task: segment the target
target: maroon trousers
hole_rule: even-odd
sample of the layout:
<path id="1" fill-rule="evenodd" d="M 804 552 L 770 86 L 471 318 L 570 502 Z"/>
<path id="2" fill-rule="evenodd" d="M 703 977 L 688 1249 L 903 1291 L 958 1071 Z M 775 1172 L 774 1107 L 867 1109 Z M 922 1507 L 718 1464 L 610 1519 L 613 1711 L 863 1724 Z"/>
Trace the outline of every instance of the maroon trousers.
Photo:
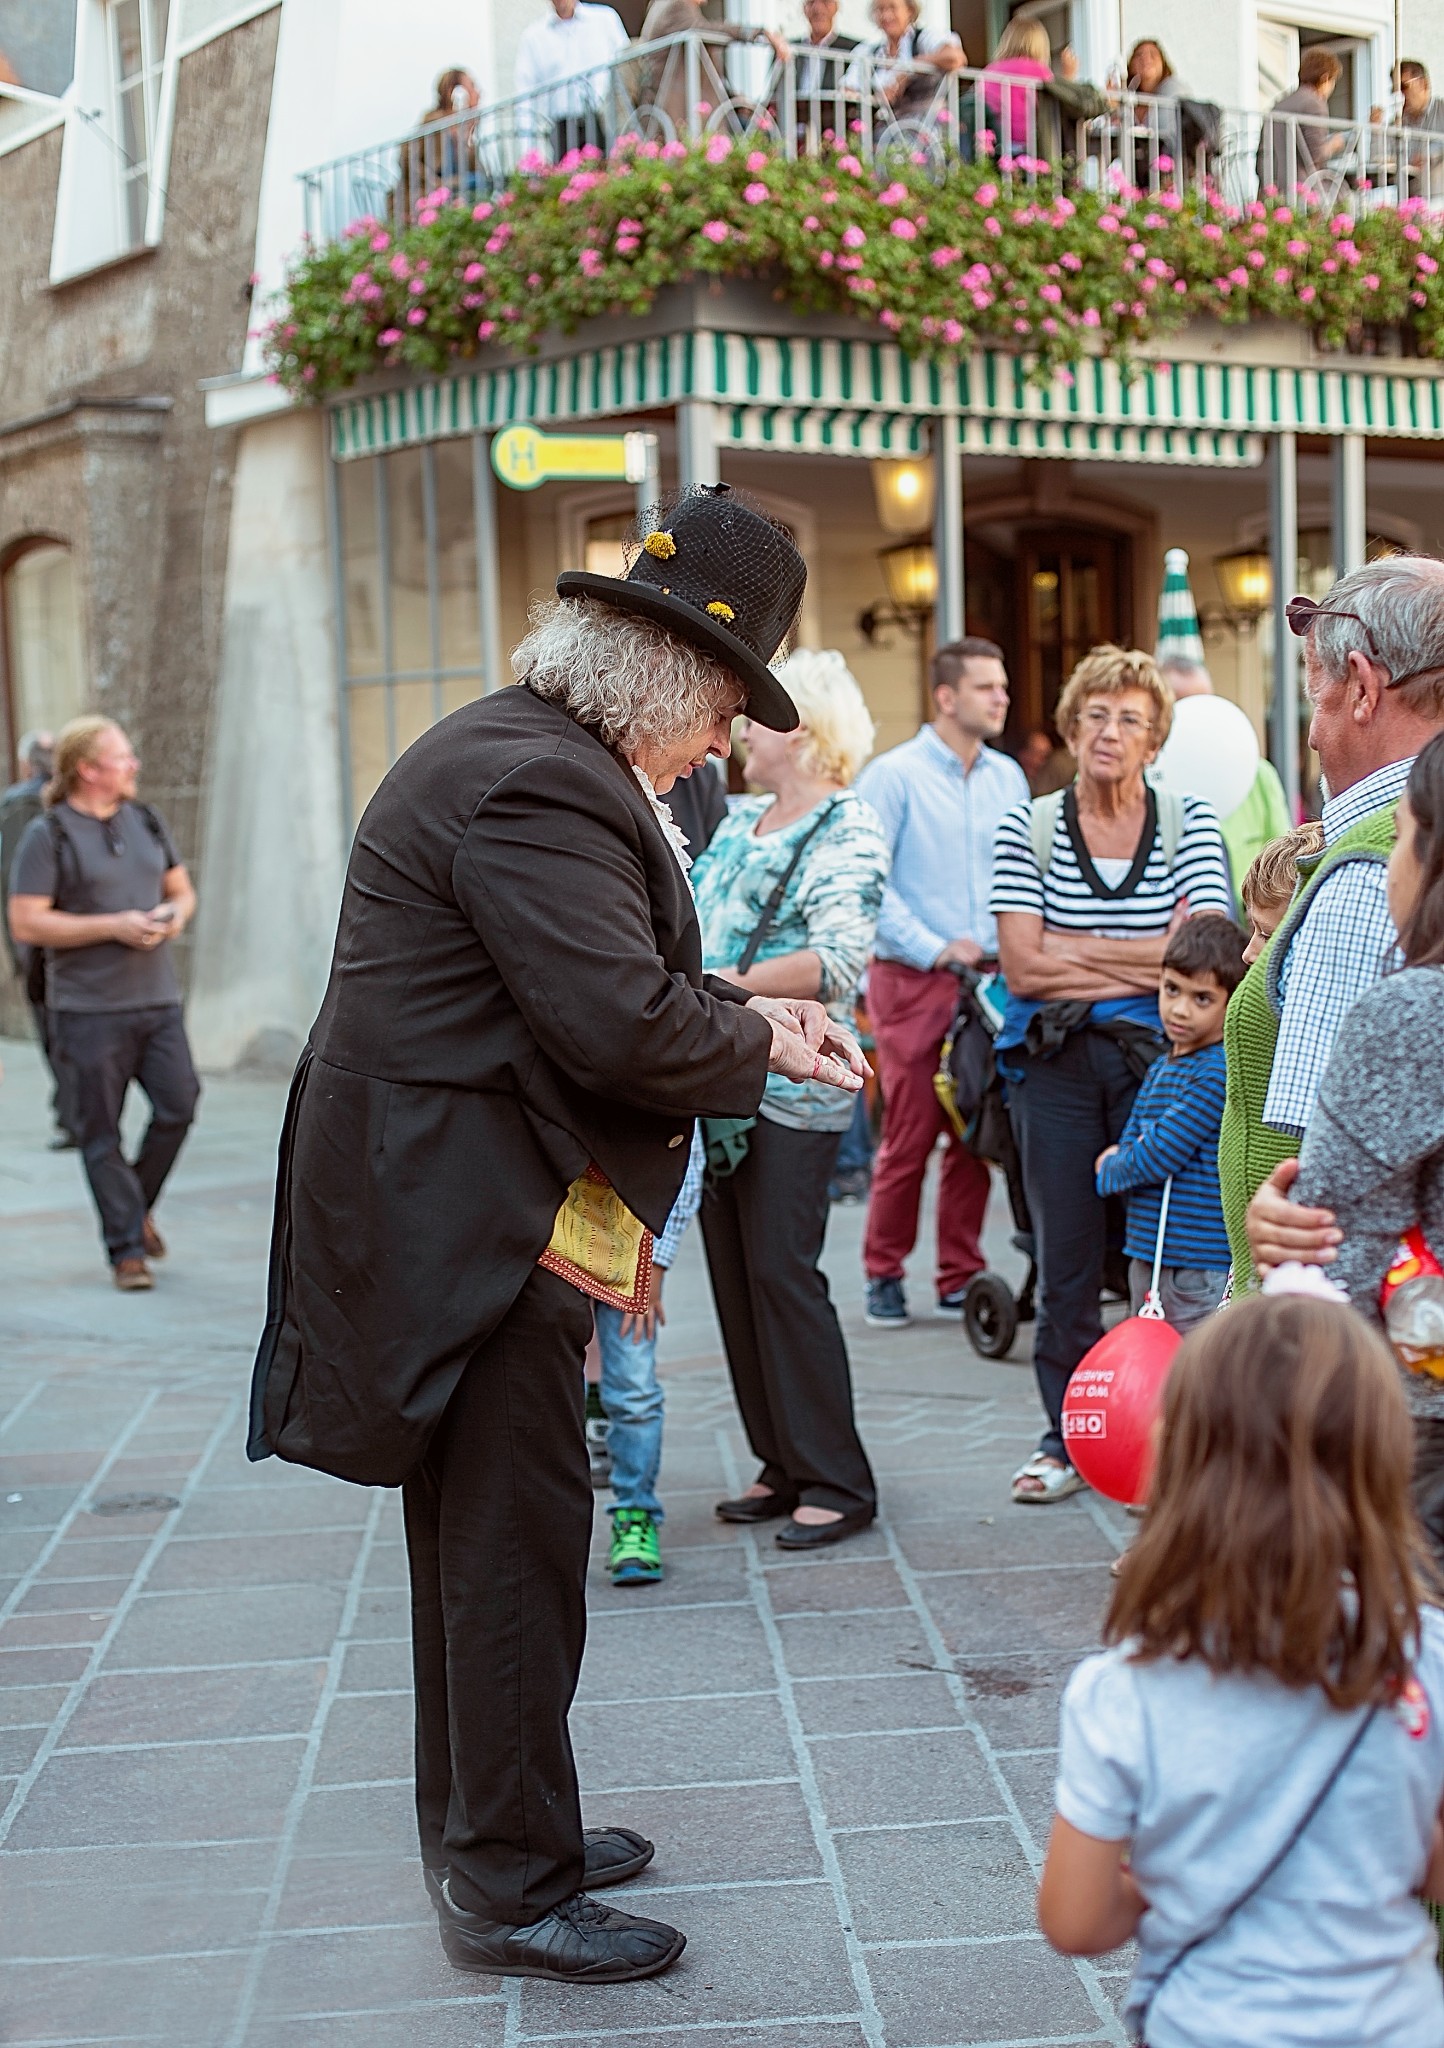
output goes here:
<path id="1" fill-rule="evenodd" d="M 894 962 L 873 961 L 868 974 L 868 1004 L 884 1105 L 881 1143 L 874 1162 L 863 1260 L 868 1278 L 899 1278 L 916 1241 L 922 1184 L 927 1162 L 941 1133 L 949 1137 L 941 1168 L 937 1216 L 937 1288 L 940 1295 L 955 1294 L 984 1266 L 980 1237 L 990 1186 L 989 1169 L 960 1143 L 946 1118 L 933 1086 L 941 1048 L 957 1007 L 957 977 L 945 970 L 919 971 Z"/>

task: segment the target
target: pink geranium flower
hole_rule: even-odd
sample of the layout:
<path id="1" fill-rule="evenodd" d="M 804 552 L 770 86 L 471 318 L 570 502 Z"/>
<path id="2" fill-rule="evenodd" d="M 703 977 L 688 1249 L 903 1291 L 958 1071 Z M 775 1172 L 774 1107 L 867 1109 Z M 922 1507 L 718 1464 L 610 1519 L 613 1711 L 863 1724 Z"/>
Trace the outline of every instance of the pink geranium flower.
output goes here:
<path id="1" fill-rule="evenodd" d="M 730 230 L 728 223 L 719 219 L 715 219 L 705 223 L 701 230 L 703 237 L 715 244 L 720 245 L 729 238 Z"/>

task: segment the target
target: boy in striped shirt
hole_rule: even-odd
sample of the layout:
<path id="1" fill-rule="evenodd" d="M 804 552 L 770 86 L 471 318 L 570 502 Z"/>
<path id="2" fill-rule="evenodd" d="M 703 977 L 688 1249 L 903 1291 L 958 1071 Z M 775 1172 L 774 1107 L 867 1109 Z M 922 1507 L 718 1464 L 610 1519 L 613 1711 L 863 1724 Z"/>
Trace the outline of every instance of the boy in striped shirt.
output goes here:
<path id="1" fill-rule="evenodd" d="M 1224 1017 L 1228 1001 L 1244 975 L 1243 936 L 1230 918 L 1204 912 L 1182 921 L 1165 951 L 1160 980 L 1159 1011 L 1170 1049 L 1146 1074 L 1118 1145 L 1105 1150 L 1095 1162 L 1098 1194 L 1127 1196 L 1127 1226 L 1124 1247 L 1130 1261 L 1130 1293 L 1134 1312 L 1141 1307 L 1150 1284 L 1165 1182 L 1172 1178 L 1159 1284 L 1165 1318 L 1183 1333 L 1217 1309 L 1227 1283 L 1230 1254 L 1219 1189 L 1217 1153 L 1225 1096 Z"/>

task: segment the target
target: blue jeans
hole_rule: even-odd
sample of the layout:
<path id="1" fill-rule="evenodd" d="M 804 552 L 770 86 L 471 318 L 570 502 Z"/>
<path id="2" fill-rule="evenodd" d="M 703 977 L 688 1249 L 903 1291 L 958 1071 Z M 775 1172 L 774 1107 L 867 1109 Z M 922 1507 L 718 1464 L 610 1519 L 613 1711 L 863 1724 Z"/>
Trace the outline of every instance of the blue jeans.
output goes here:
<path id="1" fill-rule="evenodd" d="M 664 1395 L 657 1376 L 655 1339 L 622 1336 L 622 1312 L 599 1303 L 593 1311 L 601 1361 L 600 1398 L 609 1423 L 608 1440 L 612 1463 L 611 1480 L 615 1508 L 643 1509 L 660 1521 L 664 1514 L 656 1490 L 662 1447 Z"/>

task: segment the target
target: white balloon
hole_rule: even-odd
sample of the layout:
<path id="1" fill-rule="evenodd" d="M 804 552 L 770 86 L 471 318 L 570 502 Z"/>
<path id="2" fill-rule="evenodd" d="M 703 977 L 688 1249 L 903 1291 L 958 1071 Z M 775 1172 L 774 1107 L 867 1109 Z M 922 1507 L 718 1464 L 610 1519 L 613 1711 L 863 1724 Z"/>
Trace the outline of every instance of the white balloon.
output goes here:
<path id="1" fill-rule="evenodd" d="M 1203 695 L 1184 699 L 1175 706 L 1172 729 L 1154 767 L 1159 779 L 1172 791 L 1208 800 L 1223 821 L 1247 799 L 1257 777 L 1261 753 L 1252 723 L 1237 705 L 1222 697 Z"/>

